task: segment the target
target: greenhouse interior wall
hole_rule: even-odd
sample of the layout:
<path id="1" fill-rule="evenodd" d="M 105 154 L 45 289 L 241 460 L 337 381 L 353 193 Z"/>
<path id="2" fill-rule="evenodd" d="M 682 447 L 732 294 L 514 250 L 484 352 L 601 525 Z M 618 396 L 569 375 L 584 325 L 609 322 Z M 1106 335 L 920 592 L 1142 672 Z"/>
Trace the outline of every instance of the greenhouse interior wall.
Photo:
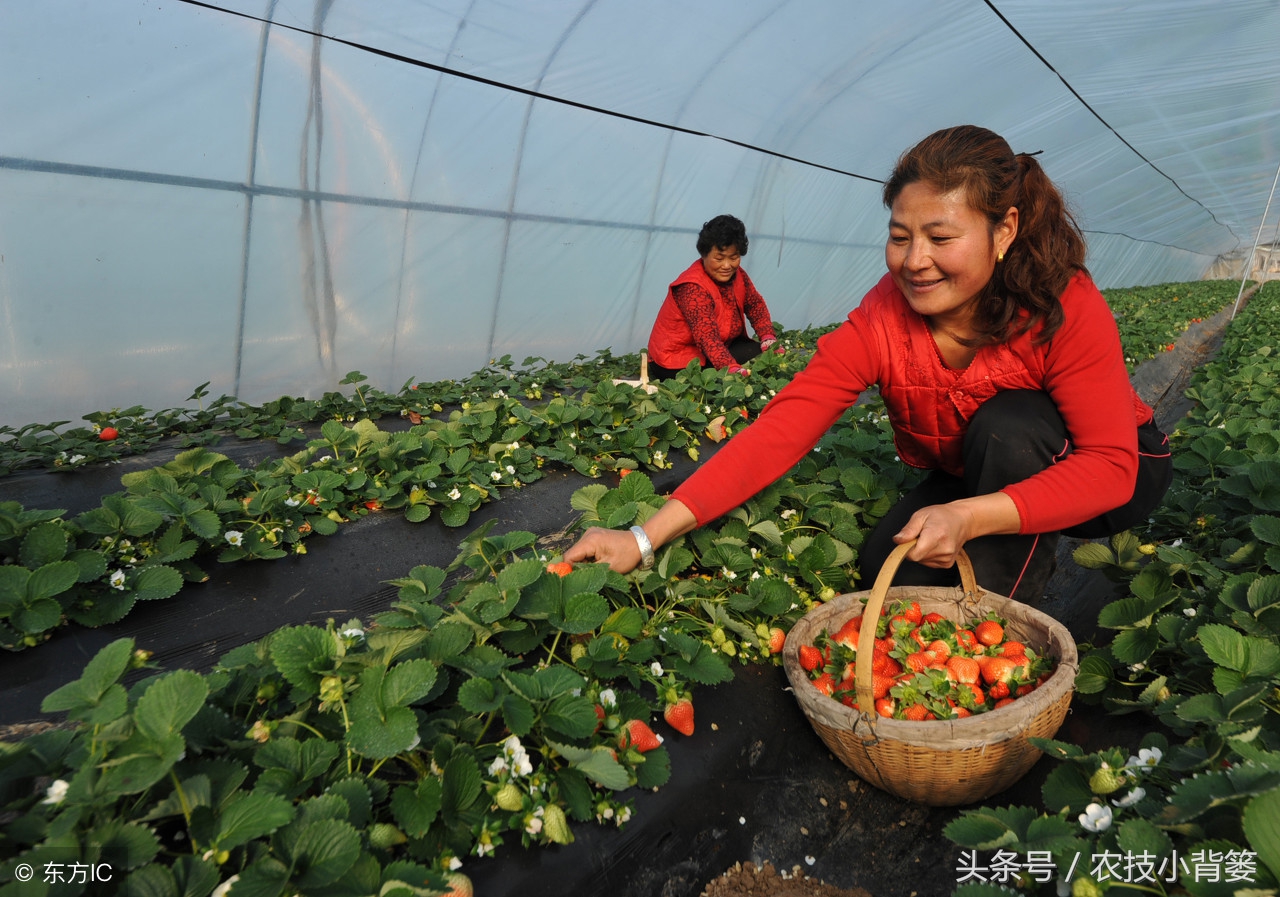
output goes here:
<path id="1" fill-rule="evenodd" d="M 1280 58 L 1274 51 L 1280 8 L 1273 0 L 1101 2 L 910 0 L 891 4 L 780 0 L 627 3 L 620 0 L 318 0 L 284 3 L 275 0 L 47 0 L 0 4 L 0 369 L 6 384 L 0 426 L 66 420 L 113 407 L 181 407 L 198 387 L 258 403 L 284 395 L 317 396 L 357 370 L 381 388 L 466 375 L 501 357 L 556 360 L 640 350 L 669 281 L 692 261 L 701 222 L 726 211 L 745 220 L 751 243 L 745 265 L 784 328 L 838 322 L 884 271 L 882 181 L 903 149 L 939 127 L 972 122 L 1002 133 L 1017 152 L 1034 152 L 1067 196 L 1089 241 L 1088 267 L 1103 288 L 1223 276 L 1218 257 L 1237 257 L 1235 277 L 1276 234 L 1267 219 L 1280 155 Z"/>

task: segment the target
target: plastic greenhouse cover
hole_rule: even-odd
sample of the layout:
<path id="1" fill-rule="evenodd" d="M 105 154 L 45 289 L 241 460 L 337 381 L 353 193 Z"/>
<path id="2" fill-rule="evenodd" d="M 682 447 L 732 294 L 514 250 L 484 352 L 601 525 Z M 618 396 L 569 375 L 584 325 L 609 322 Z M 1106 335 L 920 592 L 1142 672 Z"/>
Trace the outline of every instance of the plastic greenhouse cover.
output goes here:
<path id="1" fill-rule="evenodd" d="M 1280 160 L 1280 60 L 1271 43 L 1280 21 L 1275 0 L 1149 0 L 1145 2 L 748 0 L 691 4 L 660 0 L 292 0 L 39 2 L 0 4 L 0 367 L 6 382 L 0 425 L 59 420 L 121 405 L 176 407 L 201 383 L 255 403 L 284 395 L 318 395 L 355 369 L 383 388 L 466 374 L 503 355 L 563 360 L 608 347 L 621 354 L 642 347 L 668 282 L 693 260 L 700 223 L 724 211 L 744 219 L 752 242 L 745 266 L 785 328 L 839 321 L 882 272 L 885 224 L 880 185 L 900 151 L 936 128 L 969 121 L 1002 132 L 1017 151 L 1035 152 L 1070 200 L 1090 241 L 1089 267 L 1103 287 L 1195 279 L 1221 254 L 1253 245 Z"/>

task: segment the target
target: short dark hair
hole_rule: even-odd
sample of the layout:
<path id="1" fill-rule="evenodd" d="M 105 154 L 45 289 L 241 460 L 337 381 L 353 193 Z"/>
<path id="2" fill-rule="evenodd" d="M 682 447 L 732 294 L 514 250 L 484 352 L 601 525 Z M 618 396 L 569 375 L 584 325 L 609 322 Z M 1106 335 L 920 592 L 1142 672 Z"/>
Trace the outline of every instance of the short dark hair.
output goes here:
<path id="1" fill-rule="evenodd" d="M 697 250 L 700 257 L 706 257 L 713 248 L 721 248 L 736 247 L 739 255 L 746 256 L 748 249 L 748 239 L 743 221 L 731 215 L 724 214 L 715 217 L 704 223 L 697 239 Z"/>

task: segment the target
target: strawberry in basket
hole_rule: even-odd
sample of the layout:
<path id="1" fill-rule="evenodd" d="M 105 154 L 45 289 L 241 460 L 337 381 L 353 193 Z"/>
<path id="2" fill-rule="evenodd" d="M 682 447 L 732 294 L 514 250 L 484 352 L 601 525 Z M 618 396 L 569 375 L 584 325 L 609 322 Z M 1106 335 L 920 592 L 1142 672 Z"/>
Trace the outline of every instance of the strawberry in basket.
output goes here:
<path id="1" fill-rule="evenodd" d="M 969 626 L 960 626 L 937 613 L 924 614 L 916 601 L 904 601 L 881 610 L 871 656 L 873 711 L 880 716 L 913 721 L 966 717 L 1001 707 L 1034 690 L 1052 674 L 1053 661 L 1005 634 L 1006 621 L 992 612 Z M 863 616 L 851 617 L 833 634 L 824 629 L 811 644 L 799 646 L 801 665 L 817 689 L 846 705 L 858 710 L 855 677 L 858 663 L 857 646 L 862 626 L 867 625 Z"/>

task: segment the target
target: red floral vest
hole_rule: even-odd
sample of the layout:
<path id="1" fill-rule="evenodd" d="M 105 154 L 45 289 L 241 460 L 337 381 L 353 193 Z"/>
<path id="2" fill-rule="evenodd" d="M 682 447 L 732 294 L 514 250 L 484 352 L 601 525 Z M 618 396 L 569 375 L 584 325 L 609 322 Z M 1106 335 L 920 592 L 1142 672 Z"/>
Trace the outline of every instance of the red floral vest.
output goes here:
<path id="1" fill-rule="evenodd" d="M 676 370 L 684 368 L 692 358 L 697 358 L 704 367 L 709 361 L 695 343 L 691 329 L 675 301 L 671 288 L 689 282 L 703 287 L 712 297 L 715 303 L 718 329 L 721 339 L 726 343 L 744 334 L 745 277 L 735 276 L 732 287 L 733 304 L 723 302 L 720 286 L 706 272 L 699 258 L 669 285 L 668 293 L 659 311 L 648 341 L 648 356 L 659 366 Z"/>

